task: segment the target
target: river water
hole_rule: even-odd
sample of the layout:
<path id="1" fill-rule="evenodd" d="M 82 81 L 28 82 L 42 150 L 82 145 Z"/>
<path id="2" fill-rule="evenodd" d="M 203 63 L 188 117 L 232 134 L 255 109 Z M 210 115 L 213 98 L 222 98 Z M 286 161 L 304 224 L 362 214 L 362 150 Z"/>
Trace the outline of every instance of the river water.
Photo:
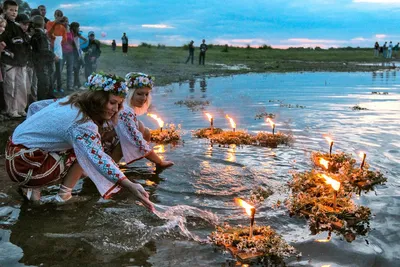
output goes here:
<path id="1" fill-rule="evenodd" d="M 37 207 L 23 202 L 4 172 L 0 176 L 0 266 L 148 266 L 227 266 L 233 261 L 231 256 L 207 243 L 207 235 L 214 230 L 214 224 L 226 222 L 232 225 L 249 224 L 243 209 L 235 205 L 234 197 L 249 198 L 251 189 L 262 186 L 275 192 L 257 208 L 256 224 L 271 226 L 303 254 L 300 259 L 287 259 L 287 266 L 399 266 L 400 236 L 400 152 L 400 87 L 398 70 L 369 73 L 311 73 L 255 74 L 199 79 L 154 89 L 152 111 L 169 123 L 181 124 L 184 143 L 176 145 L 159 145 L 154 148 L 161 156 L 175 162 L 175 166 L 160 173 L 155 171 L 149 162 L 142 160 L 127 168 L 127 176 L 145 185 L 157 207 L 157 215 L 149 213 L 124 192 L 107 201 L 100 199 L 93 184 L 88 180 L 81 181 L 75 190 L 81 197 L 80 201 L 65 206 L 43 205 Z M 326 152 L 329 148 L 322 134 L 330 134 L 335 141 L 334 150 L 352 153 L 356 158 L 359 151 L 365 151 L 372 169 L 381 170 L 388 179 L 386 185 L 378 187 L 376 191 L 361 196 L 356 202 L 372 209 L 371 231 L 367 237 L 359 236 L 350 244 L 335 234 L 327 244 L 314 241 L 326 237 L 327 233 L 311 236 L 305 220 L 291 217 L 284 207 L 274 208 L 276 201 L 284 201 L 288 194 L 287 182 L 291 179 L 290 172 L 309 170 L 311 166 L 310 153 L 318 150 Z M 254 119 L 259 112 L 275 113 L 276 130 L 293 134 L 295 138 L 293 146 L 273 149 L 247 146 L 241 147 L 211 147 L 207 140 L 191 138 L 191 130 L 208 127 L 204 112 L 173 104 L 184 99 L 211 101 L 206 110 L 214 115 L 216 127 L 229 129 L 228 121 L 223 117 L 227 114 L 237 122 L 237 128 L 253 133 L 271 130 L 265 121 Z M 156 123 L 147 117 L 142 117 L 147 127 L 156 128 Z M 350 109 L 356 104 L 369 110 L 354 111 Z M 372 94 L 373 91 L 389 93 L 384 95 Z M 56 188 L 48 188 L 47 193 L 56 192 Z"/>

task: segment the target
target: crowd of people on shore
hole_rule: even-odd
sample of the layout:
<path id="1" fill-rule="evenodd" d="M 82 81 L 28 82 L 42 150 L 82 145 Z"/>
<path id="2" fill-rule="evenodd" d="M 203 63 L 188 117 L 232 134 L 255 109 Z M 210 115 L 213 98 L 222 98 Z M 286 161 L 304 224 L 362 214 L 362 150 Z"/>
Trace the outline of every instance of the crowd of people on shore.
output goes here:
<path id="1" fill-rule="evenodd" d="M 52 21 L 46 17 L 46 7 L 41 5 L 31 10 L 30 15 L 18 12 L 18 4 L 12 0 L 5 0 L 2 6 L 0 18 L 0 25 L 1 79 L 2 85 L 0 95 L 0 108 L 2 115 L 11 118 L 20 118 L 26 116 L 26 109 L 29 103 L 39 100 L 50 99 L 64 95 L 66 91 L 71 91 L 83 87 L 80 78 L 81 69 L 84 69 L 85 77 L 89 76 L 97 67 L 97 61 L 101 54 L 100 43 L 95 37 L 94 32 L 89 32 L 87 38 L 81 35 L 79 22 L 70 22 L 61 10 L 56 10 Z M 62 85 L 62 73 L 64 66 L 66 70 L 66 89 Z M 81 49 L 81 45 L 86 42 L 85 49 Z"/>
<path id="2" fill-rule="evenodd" d="M 150 130 L 136 117 L 145 113 L 151 103 L 151 93 L 155 80 L 153 76 L 138 72 L 129 72 L 124 78 L 111 74 L 96 72 L 96 62 L 101 53 L 99 41 L 96 40 L 93 32 L 89 32 L 88 40 L 80 34 L 78 21 L 70 23 L 61 10 L 55 10 L 53 22 L 46 18 L 46 7 L 42 5 L 31 11 L 31 17 L 25 14 L 18 14 L 18 4 L 12 0 L 6 0 L 3 4 L 3 13 L 0 17 L 0 43 L 4 93 L 4 111 L 10 118 L 27 118 L 16 127 L 6 146 L 5 157 L 6 170 L 11 180 L 17 183 L 20 195 L 27 200 L 42 203 L 41 191 L 48 185 L 60 184 L 58 193 L 50 198 L 50 202 L 61 203 L 71 200 L 73 188 L 82 177 L 88 177 L 96 186 L 101 196 L 106 199 L 124 187 L 147 208 L 153 212 L 154 207 L 147 193 L 141 185 L 128 179 L 118 164 L 122 158 L 128 164 L 146 157 L 160 169 L 172 166 L 173 162 L 161 159 L 150 146 Z M 67 69 L 66 87 L 72 94 L 63 97 L 61 73 L 65 64 Z M 73 93 L 72 88 L 81 86 L 79 73 L 83 64 L 86 78 L 85 87 Z M 89 44 L 85 49 L 80 49 L 80 40 Z M 128 40 L 124 33 L 126 41 L 123 51 L 127 53 Z M 31 100 L 28 104 L 28 94 Z"/>
<path id="3" fill-rule="evenodd" d="M 383 46 L 380 46 L 378 42 L 375 43 L 374 48 L 374 56 L 376 57 L 383 56 L 383 58 L 391 59 L 393 56 L 396 57 L 399 50 L 400 42 L 393 46 L 392 40 L 391 42 L 390 40 L 389 45 L 386 41 Z"/>

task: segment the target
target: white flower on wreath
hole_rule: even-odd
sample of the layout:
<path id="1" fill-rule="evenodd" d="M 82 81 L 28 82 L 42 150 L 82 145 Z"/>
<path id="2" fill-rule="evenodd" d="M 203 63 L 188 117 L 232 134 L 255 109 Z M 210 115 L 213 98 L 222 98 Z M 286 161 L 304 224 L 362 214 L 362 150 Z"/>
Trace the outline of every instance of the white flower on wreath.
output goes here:
<path id="1" fill-rule="evenodd" d="M 143 77 L 142 81 L 144 85 L 145 84 L 149 84 L 150 80 L 146 77 Z"/>

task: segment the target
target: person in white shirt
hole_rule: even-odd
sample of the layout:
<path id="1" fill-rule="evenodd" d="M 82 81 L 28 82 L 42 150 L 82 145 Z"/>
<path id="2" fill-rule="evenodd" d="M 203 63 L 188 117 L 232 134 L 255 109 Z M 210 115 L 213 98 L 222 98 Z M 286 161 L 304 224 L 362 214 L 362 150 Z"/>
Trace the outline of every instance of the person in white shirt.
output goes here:
<path id="1" fill-rule="evenodd" d="M 128 189 L 147 208 L 153 212 L 154 207 L 147 193 L 140 184 L 133 183 L 126 177 L 112 158 L 104 152 L 101 140 L 103 125 L 108 122 L 118 123 L 118 112 L 122 109 L 124 100 L 128 91 L 125 80 L 116 76 L 98 73 L 88 77 L 88 84 L 89 90 L 73 94 L 61 101 L 57 101 L 39 110 L 18 126 L 7 144 L 6 153 L 6 169 L 9 176 L 12 180 L 18 183 L 25 197 L 30 200 L 39 201 L 41 188 L 47 185 L 61 182 L 60 190 L 53 200 L 60 202 L 68 201 L 71 197 L 72 189 L 84 173 L 93 181 L 103 198 L 107 198 L 118 191 L 123 187 Z"/>

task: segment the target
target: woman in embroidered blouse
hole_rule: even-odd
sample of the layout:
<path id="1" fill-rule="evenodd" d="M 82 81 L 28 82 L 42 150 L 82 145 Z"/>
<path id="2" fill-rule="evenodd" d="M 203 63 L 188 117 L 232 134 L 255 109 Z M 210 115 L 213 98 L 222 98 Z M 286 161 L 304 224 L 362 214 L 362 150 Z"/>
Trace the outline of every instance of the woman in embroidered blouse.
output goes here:
<path id="1" fill-rule="evenodd" d="M 115 127 L 115 131 L 120 143 L 113 151 L 112 156 L 114 160 L 119 161 L 123 157 L 127 164 L 145 157 L 152 162 L 155 163 L 158 168 L 166 168 L 172 166 L 174 162 L 168 161 L 163 161 L 154 151 L 149 145 L 150 139 L 150 131 L 137 119 L 137 115 L 141 115 L 146 112 L 151 103 L 151 94 L 150 94 L 154 84 L 154 77 L 141 73 L 132 72 L 127 74 L 125 78 L 129 91 L 125 100 L 123 109 L 120 111 L 118 121 Z"/>
<path id="2" fill-rule="evenodd" d="M 117 193 L 122 186 L 128 189 L 149 209 L 153 210 L 154 208 L 148 194 L 140 184 L 131 183 L 110 156 L 103 151 L 101 140 L 101 130 L 104 123 L 109 120 L 116 122 L 119 111 L 122 107 L 127 90 L 125 81 L 119 77 L 101 74 L 94 74 L 89 77 L 89 90 L 71 95 L 66 102 L 58 101 L 38 111 L 17 127 L 7 145 L 6 152 L 6 169 L 11 179 L 19 184 L 26 197 L 31 200 L 40 200 L 40 188 L 47 185 L 62 180 L 59 192 L 55 197 L 55 201 L 62 202 L 70 200 L 72 189 L 84 172 L 90 177 L 103 197 L 107 198 L 113 193 Z"/>

